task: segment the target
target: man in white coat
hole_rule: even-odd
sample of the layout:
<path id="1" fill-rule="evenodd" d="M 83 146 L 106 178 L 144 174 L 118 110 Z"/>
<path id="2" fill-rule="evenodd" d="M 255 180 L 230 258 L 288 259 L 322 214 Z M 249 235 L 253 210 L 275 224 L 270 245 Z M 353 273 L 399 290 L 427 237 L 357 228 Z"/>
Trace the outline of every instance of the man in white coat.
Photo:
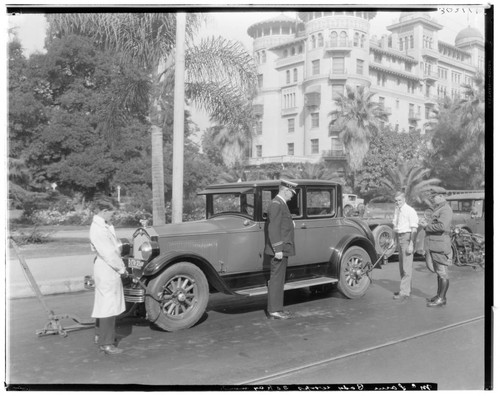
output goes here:
<path id="1" fill-rule="evenodd" d="M 94 262 L 95 295 L 93 311 L 91 316 L 96 319 L 96 328 L 95 343 L 99 345 L 99 350 L 107 354 L 118 354 L 124 351 L 115 346 L 115 322 L 118 315 L 125 311 L 125 305 L 123 289 L 121 278 L 126 278 L 128 274 L 120 255 L 120 245 L 113 226 L 109 222 L 114 212 L 113 206 L 107 202 L 98 204 L 99 213 L 95 214 L 90 229 L 90 240 L 92 249 L 97 253 Z"/>

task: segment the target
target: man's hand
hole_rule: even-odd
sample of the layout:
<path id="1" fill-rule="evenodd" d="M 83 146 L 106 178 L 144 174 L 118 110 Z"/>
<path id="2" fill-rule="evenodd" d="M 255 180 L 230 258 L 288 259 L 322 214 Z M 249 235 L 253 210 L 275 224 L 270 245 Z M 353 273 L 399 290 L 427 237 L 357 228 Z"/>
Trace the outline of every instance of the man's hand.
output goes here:
<path id="1" fill-rule="evenodd" d="M 130 276 L 130 275 L 125 269 L 125 271 L 120 273 L 120 275 L 121 279 L 125 280 L 129 278 Z"/>
<path id="2" fill-rule="evenodd" d="M 274 258 L 278 260 L 282 260 L 283 256 L 283 252 L 276 252 Z"/>

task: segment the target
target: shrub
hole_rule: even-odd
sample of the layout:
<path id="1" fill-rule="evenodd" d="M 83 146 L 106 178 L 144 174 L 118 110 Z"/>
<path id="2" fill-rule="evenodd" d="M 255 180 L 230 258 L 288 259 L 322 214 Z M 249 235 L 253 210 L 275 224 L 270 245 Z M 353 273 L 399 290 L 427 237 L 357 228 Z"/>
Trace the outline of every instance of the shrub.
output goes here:
<path id="1" fill-rule="evenodd" d="M 15 235 L 12 235 L 11 238 L 19 245 L 36 244 L 40 244 L 45 243 L 51 240 L 50 235 L 53 233 L 43 233 L 37 230 L 36 225 L 31 232 L 26 233 L 22 231 Z"/>

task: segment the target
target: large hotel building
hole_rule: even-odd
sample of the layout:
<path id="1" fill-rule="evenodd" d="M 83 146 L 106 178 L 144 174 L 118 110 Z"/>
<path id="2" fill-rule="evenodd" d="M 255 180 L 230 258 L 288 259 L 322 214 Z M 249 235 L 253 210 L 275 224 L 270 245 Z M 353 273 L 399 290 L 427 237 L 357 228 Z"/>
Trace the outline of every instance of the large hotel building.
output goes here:
<path id="1" fill-rule="evenodd" d="M 258 68 L 259 91 L 254 103 L 254 110 L 258 118 L 248 163 L 254 165 L 276 162 L 317 162 L 324 159 L 340 171 L 344 170 L 346 155 L 339 137 L 340 131 L 329 113 L 336 108 L 334 99 L 338 93 L 345 93 L 345 85 L 366 86 L 374 93 L 373 100 L 378 101 L 389 115 L 389 123 L 393 129 L 403 132 L 418 130 L 425 134 L 430 112 L 440 98 L 447 96 L 452 98 L 461 96 L 462 84 L 470 84 L 478 69 L 484 70 L 484 37 L 476 28 L 468 27 L 458 33 L 454 43 L 439 41 L 438 34 L 443 27 L 424 12 L 402 12 L 398 22 L 386 27 L 388 34 L 378 38 L 370 36 L 370 22 L 375 16 L 375 12 L 356 11 L 350 12 L 329 11 L 325 12 L 299 12 L 296 19 L 283 15 L 250 25 L 247 32 L 253 39 L 253 49 Z"/>

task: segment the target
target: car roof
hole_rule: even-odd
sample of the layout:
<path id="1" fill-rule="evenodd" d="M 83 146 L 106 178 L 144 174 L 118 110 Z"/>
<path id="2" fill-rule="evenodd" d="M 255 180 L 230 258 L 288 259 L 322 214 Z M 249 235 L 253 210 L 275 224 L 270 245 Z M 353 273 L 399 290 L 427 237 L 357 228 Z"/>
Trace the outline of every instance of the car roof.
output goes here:
<path id="1" fill-rule="evenodd" d="M 230 192 L 243 193 L 257 187 L 279 187 L 280 183 L 280 180 L 254 180 L 252 181 L 247 181 L 228 183 L 209 185 L 202 191 L 197 194 L 201 194 Z M 308 179 L 286 179 L 292 182 L 297 183 L 298 187 L 307 186 L 337 186 L 341 185 L 340 183 L 328 180 Z"/>
<path id="2" fill-rule="evenodd" d="M 446 200 L 461 200 L 480 199 L 484 199 L 484 192 L 474 192 L 470 193 L 463 193 L 446 196 Z"/>

